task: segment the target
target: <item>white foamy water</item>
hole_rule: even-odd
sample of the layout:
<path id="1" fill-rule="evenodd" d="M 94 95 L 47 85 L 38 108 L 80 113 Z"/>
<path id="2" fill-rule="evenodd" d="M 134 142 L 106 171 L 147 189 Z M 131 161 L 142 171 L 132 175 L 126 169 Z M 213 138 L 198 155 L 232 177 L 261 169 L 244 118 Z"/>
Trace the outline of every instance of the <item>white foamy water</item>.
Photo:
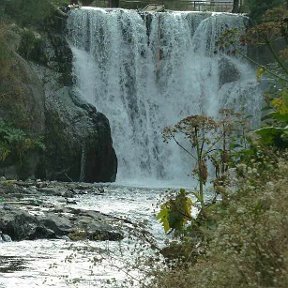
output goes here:
<path id="1" fill-rule="evenodd" d="M 140 14 L 135 11 L 119 9 L 109 10 L 89 8 L 85 8 L 72 11 L 68 19 L 68 35 L 74 58 L 75 93 L 92 104 L 110 120 L 112 135 L 119 165 L 117 179 L 117 183 L 136 183 L 144 186 L 147 180 L 170 185 L 180 183 L 191 185 L 191 161 L 175 143 L 164 144 L 161 133 L 166 126 L 174 124 L 184 117 L 194 114 L 204 114 L 217 117 L 219 109 L 224 107 L 242 110 L 253 116 L 256 122 L 260 115 L 261 97 L 253 69 L 242 59 L 221 54 L 216 43 L 223 31 L 228 28 L 244 29 L 246 18 L 242 16 L 222 13 L 169 12 L 165 13 Z"/>

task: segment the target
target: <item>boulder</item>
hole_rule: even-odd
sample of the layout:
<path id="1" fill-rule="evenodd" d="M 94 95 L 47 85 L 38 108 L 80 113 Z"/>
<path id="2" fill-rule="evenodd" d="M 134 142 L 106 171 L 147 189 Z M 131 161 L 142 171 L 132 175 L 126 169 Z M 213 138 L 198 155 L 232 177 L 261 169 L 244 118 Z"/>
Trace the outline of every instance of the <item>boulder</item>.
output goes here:
<path id="1" fill-rule="evenodd" d="M 83 240 L 87 239 L 95 241 L 106 241 L 104 240 L 114 241 L 123 239 L 123 235 L 117 227 L 111 225 L 115 220 L 111 217 L 102 214 L 96 211 L 70 208 L 52 209 L 48 211 L 41 211 L 38 216 L 36 213 L 31 214 L 24 210 L 9 205 L 9 209 L 0 209 L 0 228 L 5 236 L 5 239 L 16 241 L 24 240 L 47 239 L 58 239 L 68 237 L 72 240 Z"/>
<path id="2" fill-rule="evenodd" d="M 46 89 L 46 136 L 45 173 L 47 179 L 51 179 L 63 181 L 104 182 L 113 182 L 116 176 L 117 160 L 112 144 L 111 132 L 108 119 L 102 114 L 96 111 L 95 107 L 81 101 L 73 92 L 69 87 L 62 87 L 58 91 L 50 87 Z"/>

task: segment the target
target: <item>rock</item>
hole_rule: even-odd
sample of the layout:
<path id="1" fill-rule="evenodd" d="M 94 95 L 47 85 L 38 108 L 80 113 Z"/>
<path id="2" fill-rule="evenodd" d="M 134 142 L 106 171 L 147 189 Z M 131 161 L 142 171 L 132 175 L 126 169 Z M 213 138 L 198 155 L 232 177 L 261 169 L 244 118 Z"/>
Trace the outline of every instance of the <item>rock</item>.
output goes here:
<path id="1" fill-rule="evenodd" d="M 43 188 L 47 186 L 48 185 L 44 182 L 37 182 L 36 184 L 36 188 Z"/>
<path id="2" fill-rule="evenodd" d="M 45 151 L 33 151 L 25 153 L 25 161 L 18 162 L 11 158 L 5 165 L 0 165 L 0 174 L 8 178 L 33 179 L 37 178 L 53 180 L 95 182 L 111 182 L 115 180 L 117 168 L 117 159 L 113 148 L 109 121 L 104 115 L 96 111 L 95 107 L 81 100 L 73 90 L 72 67 L 72 52 L 64 36 L 65 19 L 55 15 L 46 19 L 45 30 L 21 29 L 15 25 L 11 26 L 6 40 L 13 51 L 10 51 L 12 56 L 5 69 L 1 69 L 0 78 L 1 93 L 5 92 L 5 97 L 1 97 L 0 118 L 11 123 L 33 137 L 45 136 Z M 43 187 L 39 182 L 38 188 Z"/>
<path id="3" fill-rule="evenodd" d="M 45 187 L 43 188 L 38 188 L 38 192 L 39 191 L 45 194 L 45 195 L 58 196 L 62 196 L 62 191 L 59 189 L 52 187 Z"/>
<path id="4" fill-rule="evenodd" d="M 74 199 L 66 199 L 66 204 L 71 204 L 69 205 L 73 204 L 73 205 L 77 204 L 77 201 Z"/>
<path id="5" fill-rule="evenodd" d="M 12 242 L 12 240 L 10 236 L 6 234 L 2 234 L 2 238 L 4 241 L 5 242 Z"/>
<path id="6" fill-rule="evenodd" d="M 108 119 L 102 114 L 96 111 L 95 107 L 80 99 L 72 88 L 73 84 L 72 73 L 72 52 L 63 34 L 66 19 L 62 19 L 57 16 L 49 19 L 49 24 L 47 28 L 47 38 L 45 48 L 42 53 L 46 55 L 48 69 L 38 69 L 39 74 L 45 81 L 45 110 L 47 149 L 44 157 L 45 167 L 45 178 L 63 181 L 106 182 L 116 181 L 117 159 L 113 148 L 110 127 Z"/>
<path id="7" fill-rule="evenodd" d="M 54 231 L 45 227 L 46 226 L 37 226 L 32 228 L 27 239 L 31 240 L 40 239 L 55 239 L 56 237 L 56 235 Z"/>
<path id="8" fill-rule="evenodd" d="M 46 144 L 47 150 L 45 157 L 47 179 L 55 179 L 61 181 L 107 182 L 113 182 L 116 176 L 117 162 L 115 152 L 112 146 L 112 141 L 110 127 L 108 119 L 102 114 L 98 112 L 87 103 L 75 100 L 76 97 L 68 87 L 64 87 L 57 91 L 53 91 L 52 86 L 46 89 L 47 93 L 46 106 L 47 142 Z"/>
<path id="9" fill-rule="evenodd" d="M 63 194 L 62 192 L 62 196 L 66 198 L 72 198 L 74 197 L 75 193 L 73 190 L 66 190 Z M 69 201 L 68 199 L 66 200 Z M 71 200 L 74 201 L 76 200 Z"/>
<path id="10" fill-rule="evenodd" d="M 114 241 L 123 239 L 123 235 L 118 229 L 109 223 L 115 223 L 114 219 L 95 211 L 69 208 L 53 209 L 47 212 L 42 210 L 40 215 L 33 215 L 21 209 L 12 207 L 8 210 L 0 209 L 0 228 L 4 232 L 0 234 L 1 237 L 0 242 L 9 241 L 44 239 L 61 239 L 66 236 L 73 240 L 82 240 L 87 239 L 95 241 L 101 241 L 105 240 Z"/>
<path id="11" fill-rule="evenodd" d="M 42 82 L 38 77 L 31 67 L 32 66 L 16 53 L 13 52 L 5 74 L 5 72 L 0 73 L 1 80 L 0 81 L 1 91 L 6 96 L 1 98 L 0 115 L 0 119 L 14 124 L 14 126 L 23 130 L 34 137 L 39 137 L 44 134 L 45 125 L 44 116 L 44 92 Z M 34 176 L 39 162 L 39 154 L 35 151 L 30 150 L 26 153 L 22 162 L 8 157 L 5 162 L 5 166 L 1 165 L 0 170 L 0 174 L 8 178 L 25 178 Z"/>
<path id="12" fill-rule="evenodd" d="M 10 235 L 11 239 L 18 241 L 16 240 L 34 239 L 31 236 L 37 225 L 37 219 L 33 216 L 30 215 L 26 212 L 21 210 L 15 209 L 5 210 L 0 210 L 0 228 L 4 233 Z"/>
<path id="13" fill-rule="evenodd" d="M 67 241 L 69 241 L 72 240 L 68 237 L 70 236 L 65 236 L 67 235 L 61 237 L 59 238 Z"/>
<path id="14" fill-rule="evenodd" d="M 224 57 L 219 60 L 219 87 L 221 88 L 224 84 L 229 83 L 236 81 L 240 79 L 240 73 L 237 69 L 236 67 L 231 60 L 225 57 Z"/>

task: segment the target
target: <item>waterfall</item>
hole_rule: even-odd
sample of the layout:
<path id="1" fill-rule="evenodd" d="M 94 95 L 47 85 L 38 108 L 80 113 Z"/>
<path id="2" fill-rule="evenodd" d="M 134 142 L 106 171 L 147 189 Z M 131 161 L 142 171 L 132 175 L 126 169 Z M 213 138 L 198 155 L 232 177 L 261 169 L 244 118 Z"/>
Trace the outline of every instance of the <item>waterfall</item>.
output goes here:
<path id="1" fill-rule="evenodd" d="M 242 59 L 221 54 L 216 43 L 223 31 L 228 28 L 244 29 L 246 18 L 242 16 L 224 13 L 192 12 L 139 13 L 135 10 L 84 8 L 71 11 L 67 22 L 68 36 L 74 58 L 73 62 L 75 83 L 74 88 L 76 93 L 106 115 L 110 122 L 114 145 L 119 162 L 117 181 L 122 182 L 128 181 L 141 182 L 156 180 L 183 183 L 191 182 L 192 163 L 175 143 L 163 144 L 161 133 L 164 128 L 191 114 L 204 114 L 217 117 L 219 108 L 226 107 L 242 110 L 253 116 L 256 122 L 259 117 L 261 108 L 261 94 L 255 78 L 255 71 Z"/>

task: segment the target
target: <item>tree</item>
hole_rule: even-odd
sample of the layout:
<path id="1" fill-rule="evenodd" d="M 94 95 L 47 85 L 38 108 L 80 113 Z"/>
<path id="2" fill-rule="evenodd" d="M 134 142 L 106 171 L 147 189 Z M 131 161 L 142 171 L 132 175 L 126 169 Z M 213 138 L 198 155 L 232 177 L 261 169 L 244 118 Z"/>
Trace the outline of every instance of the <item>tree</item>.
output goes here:
<path id="1" fill-rule="evenodd" d="M 262 15 L 268 10 L 278 6 L 286 2 L 287 4 L 287 0 L 248 0 L 244 2 L 246 3 L 249 13 L 249 15 L 254 22 L 256 23 L 260 23 L 261 21 Z"/>
<path id="2" fill-rule="evenodd" d="M 240 5 L 239 0 L 233 0 L 233 4 L 232 13 L 238 13 L 239 11 L 239 3 Z"/>

